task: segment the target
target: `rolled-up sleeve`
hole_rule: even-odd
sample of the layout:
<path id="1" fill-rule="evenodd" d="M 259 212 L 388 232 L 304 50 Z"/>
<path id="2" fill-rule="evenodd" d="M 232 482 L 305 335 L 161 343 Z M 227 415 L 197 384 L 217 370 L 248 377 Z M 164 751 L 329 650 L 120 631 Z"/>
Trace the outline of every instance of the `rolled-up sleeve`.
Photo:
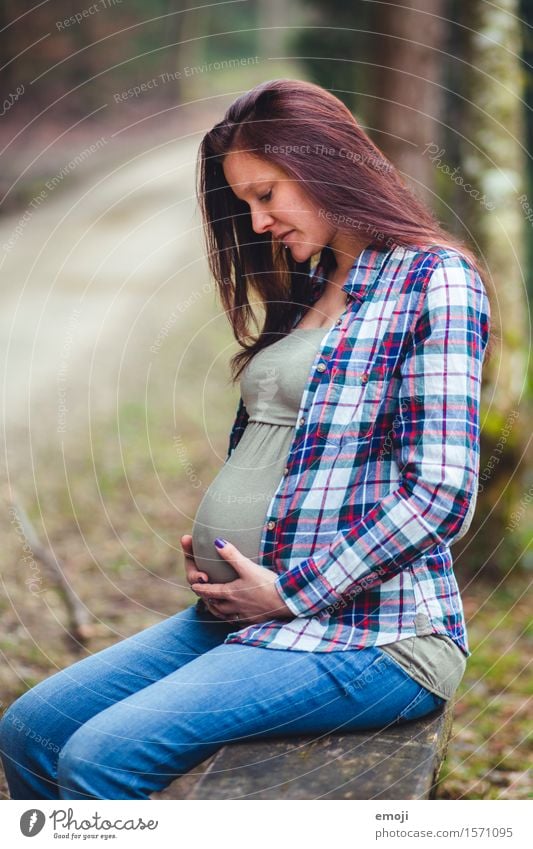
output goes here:
<path id="1" fill-rule="evenodd" d="M 296 616 L 309 616 L 344 603 L 361 592 L 386 581 L 438 544 L 452 544 L 468 530 L 475 509 L 479 468 L 479 414 L 482 364 L 489 336 L 490 308 L 485 288 L 477 271 L 460 254 L 450 253 L 440 259 L 429 275 L 423 306 L 410 336 L 402 362 L 398 412 L 393 444 L 400 475 L 399 487 L 382 498 L 350 528 L 338 531 L 328 545 L 277 577 L 276 586 L 282 599 Z"/>

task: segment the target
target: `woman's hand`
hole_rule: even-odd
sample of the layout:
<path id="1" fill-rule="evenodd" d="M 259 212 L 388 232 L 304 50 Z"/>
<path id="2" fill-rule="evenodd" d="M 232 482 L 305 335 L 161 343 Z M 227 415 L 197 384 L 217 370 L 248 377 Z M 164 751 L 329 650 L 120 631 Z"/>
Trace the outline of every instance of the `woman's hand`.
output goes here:
<path id="1" fill-rule="evenodd" d="M 276 575 L 271 571 L 254 563 L 229 542 L 225 542 L 224 548 L 217 548 L 219 553 L 237 572 L 238 578 L 230 582 L 221 584 L 212 583 L 204 584 L 195 582 L 191 585 L 194 592 L 202 598 L 212 612 L 213 607 L 221 618 L 232 621 L 256 623 L 276 618 L 293 619 L 294 615 L 284 602 L 275 587 Z"/>
<path id="2" fill-rule="evenodd" d="M 204 572 L 198 571 L 195 563 L 192 545 L 192 535 L 182 535 L 181 542 L 184 554 L 185 562 L 186 579 L 190 586 L 195 591 L 192 585 L 203 581 L 207 583 L 209 579 L 208 575 Z M 219 619 L 225 618 L 220 612 L 215 610 L 204 600 L 207 608 L 212 615 Z"/>

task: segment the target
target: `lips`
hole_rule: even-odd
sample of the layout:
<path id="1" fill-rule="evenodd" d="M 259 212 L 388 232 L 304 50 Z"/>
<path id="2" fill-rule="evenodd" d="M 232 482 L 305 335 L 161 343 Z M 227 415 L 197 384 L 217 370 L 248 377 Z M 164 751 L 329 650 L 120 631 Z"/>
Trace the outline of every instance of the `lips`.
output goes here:
<path id="1" fill-rule="evenodd" d="M 293 232 L 293 228 L 292 227 L 289 231 L 285 231 L 285 233 L 281 234 L 276 237 L 278 240 L 283 241 L 289 234 Z"/>

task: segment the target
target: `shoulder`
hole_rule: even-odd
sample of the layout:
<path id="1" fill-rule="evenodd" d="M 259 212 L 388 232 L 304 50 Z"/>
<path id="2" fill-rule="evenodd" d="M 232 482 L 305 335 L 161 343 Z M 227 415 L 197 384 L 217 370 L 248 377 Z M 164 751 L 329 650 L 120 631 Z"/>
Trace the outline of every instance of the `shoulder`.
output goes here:
<path id="1" fill-rule="evenodd" d="M 457 269 L 468 275 L 479 275 L 475 264 L 466 253 L 457 248 L 443 245 L 434 245 L 426 248 L 412 249 L 409 252 L 412 262 L 417 265 L 425 266 L 433 271 L 437 271 L 445 269 Z"/>
<path id="2" fill-rule="evenodd" d="M 438 301 L 443 299 L 449 302 L 460 302 L 465 303 L 466 299 L 479 298 L 484 301 L 487 297 L 484 284 L 474 261 L 459 249 L 443 245 L 434 245 L 426 248 L 412 249 L 407 249 L 405 259 L 409 267 L 409 273 L 420 280 L 421 288 L 425 290 L 429 299 Z"/>
<path id="3" fill-rule="evenodd" d="M 399 258 L 406 266 L 416 269 L 426 270 L 430 272 L 439 268 L 447 267 L 452 268 L 460 268 L 466 271 L 476 271 L 476 266 L 465 253 L 463 253 L 460 249 L 444 245 L 433 245 L 425 247 L 415 247 L 411 248 L 397 247 L 393 253 L 397 253 Z"/>
<path id="4" fill-rule="evenodd" d="M 453 247 L 436 245 L 424 250 L 412 251 L 412 262 L 423 270 L 421 284 L 418 289 L 422 291 L 414 334 L 423 336 L 443 334 L 449 338 L 449 346 L 460 350 L 464 341 L 468 340 L 479 339 L 478 348 L 480 352 L 484 350 L 488 341 L 490 330 L 490 302 L 483 280 L 475 263 L 470 256 Z"/>

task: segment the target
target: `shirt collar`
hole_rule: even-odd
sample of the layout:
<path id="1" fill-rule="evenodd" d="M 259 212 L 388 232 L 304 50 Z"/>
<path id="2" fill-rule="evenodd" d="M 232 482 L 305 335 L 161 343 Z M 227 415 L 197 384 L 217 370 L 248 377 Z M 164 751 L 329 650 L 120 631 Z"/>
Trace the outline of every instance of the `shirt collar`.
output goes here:
<path id="1" fill-rule="evenodd" d="M 390 249 L 381 249 L 373 243 L 366 248 L 361 253 L 355 260 L 342 287 L 343 291 L 353 298 L 361 302 L 370 296 L 385 262 L 391 251 Z M 311 289 L 312 305 L 320 296 L 325 286 L 325 280 L 320 260 L 319 259 L 311 273 L 312 280 Z"/>

